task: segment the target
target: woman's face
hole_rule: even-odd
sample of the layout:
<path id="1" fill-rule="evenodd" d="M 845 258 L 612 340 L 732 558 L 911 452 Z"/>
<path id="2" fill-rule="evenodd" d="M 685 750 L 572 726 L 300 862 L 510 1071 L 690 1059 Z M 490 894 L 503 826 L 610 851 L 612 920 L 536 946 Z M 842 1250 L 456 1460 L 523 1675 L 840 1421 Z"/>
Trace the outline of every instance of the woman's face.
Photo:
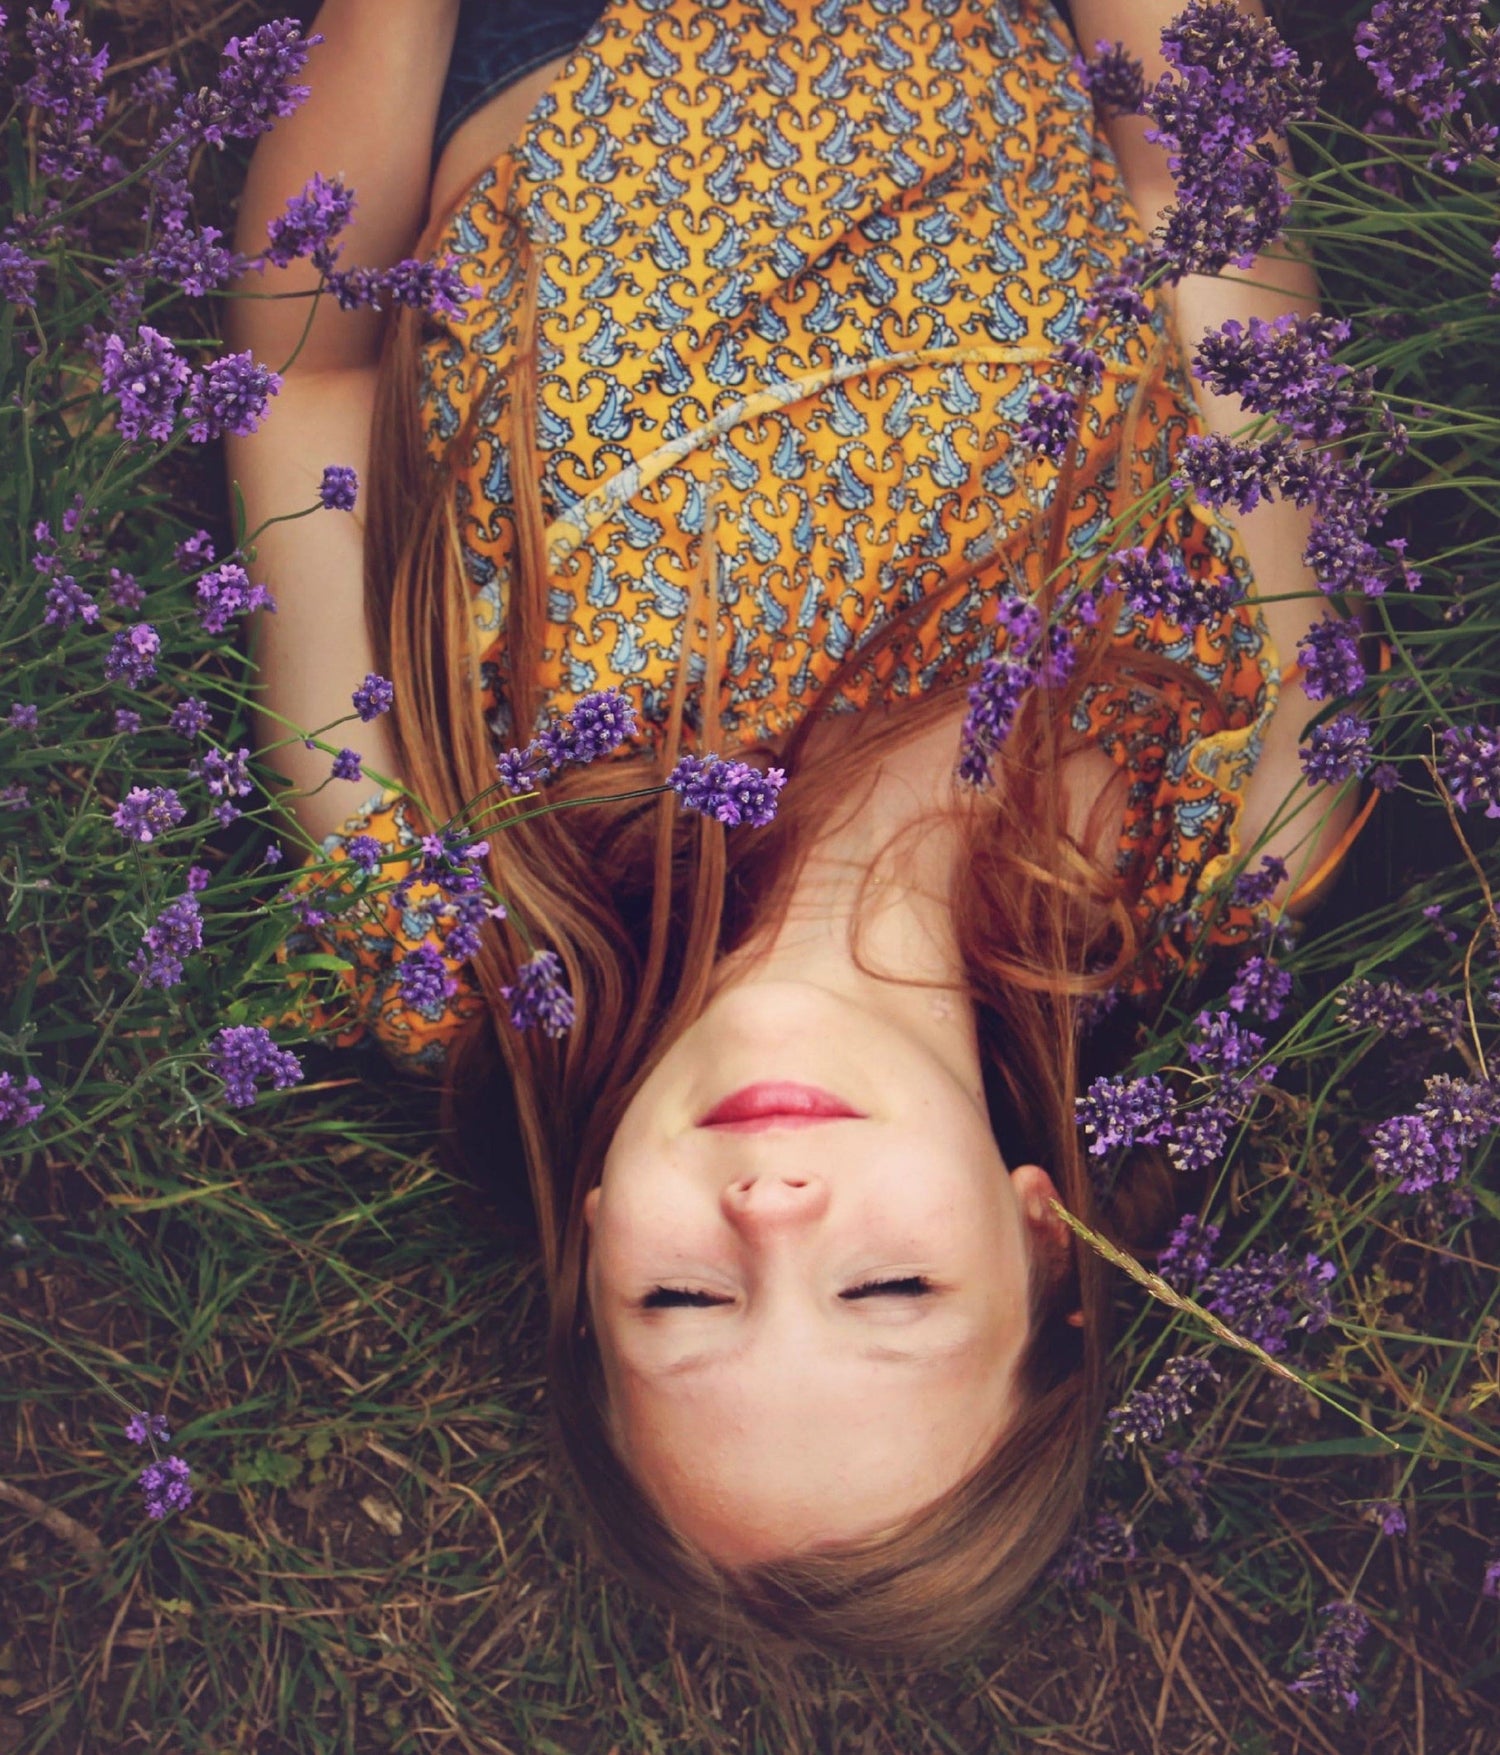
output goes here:
<path id="1" fill-rule="evenodd" d="M 1046 1206 L 1054 1187 L 1043 1169 L 1005 1166 L 988 1124 L 971 1016 L 954 1023 L 952 1003 L 898 988 L 879 1007 L 815 981 L 768 979 L 719 992 L 660 1062 L 627 1109 L 587 1203 L 589 1303 L 608 1385 L 614 1438 L 637 1478 L 678 1532 L 726 1563 L 741 1563 L 878 1531 L 929 1504 L 980 1460 L 1018 1410 L 1014 1373 L 1028 1333 L 1029 1259 L 1039 1247 L 1055 1262 L 1059 1222 Z M 719 1101 L 749 1084 L 780 1079 L 823 1088 L 862 1116 L 731 1133 L 697 1124 Z"/>

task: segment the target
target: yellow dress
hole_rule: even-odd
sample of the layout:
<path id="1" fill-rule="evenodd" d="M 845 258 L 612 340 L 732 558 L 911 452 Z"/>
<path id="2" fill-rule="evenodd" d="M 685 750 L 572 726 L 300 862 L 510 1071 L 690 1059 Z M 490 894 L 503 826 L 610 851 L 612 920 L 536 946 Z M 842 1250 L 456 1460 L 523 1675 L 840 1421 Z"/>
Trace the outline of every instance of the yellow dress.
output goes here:
<path id="1" fill-rule="evenodd" d="M 1074 61 L 1075 42 L 1048 0 L 830 0 L 794 8 L 776 0 L 612 0 L 509 149 L 464 194 L 432 252 L 457 264 L 475 295 L 462 318 L 428 320 L 418 396 L 434 458 L 483 396 L 483 427 L 454 474 L 481 683 L 498 755 L 544 727 L 511 727 L 500 704 L 507 598 L 516 565 L 508 363 L 516 347 L 528 256 L 538 255 L 539 419 L 552 580 L 543 673 L 551 715 L 611 685 L 627 690 L 643 727 L 633 753 L 661 735 L 711 487 L 717 494 L 726 676 L 705 731 L 701 655 L 690 662 L 687 752 L 724 752 L 792 728 L 853 644 L 976 550 L 1026 530 L 1059 487 L 1059 466 L 1014 442 L 1038 387 L 1068 388 L 1058 351 L 1070 338 L 1091 343 L 1104 360 L 1103 385 L 1084 401 L 1066 550 L 1080 564 L 1125 544 L 1162 547 L 1197 580 L 1233 573 L 1250 595 L 1194 632 L 1123 609 L 1114 639 L 1185 659 L 1215 692 L 1223 720 L 1211 730 L 1184 691 L 1153 701 L 1124 685 L 1096 685 L 1076 723 L 1131 772 L 1119 867 L 1147 862 L 1140 918 L 1153 944 L 1135 984 L 1142 991 L 1183 963 L 1195 909 L 1238 852 L 1234 825 L 1280 688 L 1279 668 L 1234 526 L 1212 509 L 1192 504 L 1147 515 L 1132 538 L 1105 528 L 1171 472 L 1188 435 L 1206 432 L 1158 295 L 1146 293 L 1149 321 L 1093 339 L 1083 321 L 1092 286 L 1147 242 Z M 446 936 L 430 886 L 350 920 L 292 934 L 287 951 L 330 950 L 350 961 L 347 1009 L 312 1013 L 344 1045 L 371 1031 L 398 1066 L 436 1075 L 451 1035 L 481 1005 L 460 962 L 446 959 L 458 990 L 417 1007 L 402 1001 L 400 959 Z M 953 683 L 1005 648 L 999 572 L 936 606 L 906 661 L 882 654 L 837 710 Z M 410 849 L 424 832 L 416 813 L 383 794 L 323 845 L 341 876 L 351 834 Z M 1209 943 L 1242 943 L 1261 924 L 1260 913 L 1219 898 Z M 1128 468 L 1096 467 L 1126 423 Z"/>

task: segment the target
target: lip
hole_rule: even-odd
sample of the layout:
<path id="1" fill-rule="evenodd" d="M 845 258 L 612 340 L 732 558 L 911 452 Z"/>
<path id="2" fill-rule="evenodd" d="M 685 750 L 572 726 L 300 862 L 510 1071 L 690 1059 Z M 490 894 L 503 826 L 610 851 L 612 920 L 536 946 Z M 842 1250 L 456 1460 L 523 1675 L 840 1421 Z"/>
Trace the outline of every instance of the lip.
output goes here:
<path id="1" fill-rule="evenodd" d="M 770 1126 L 804 1126 L 838 1119 L 865 1118 L 864 1114 L 826 1091 L 804 1084 L 782 1081 L 758 1082 L 743 1088 L 721 1101 L 698 1121 L 697 1126 L 740 1132 L 761 1131 Z"/>

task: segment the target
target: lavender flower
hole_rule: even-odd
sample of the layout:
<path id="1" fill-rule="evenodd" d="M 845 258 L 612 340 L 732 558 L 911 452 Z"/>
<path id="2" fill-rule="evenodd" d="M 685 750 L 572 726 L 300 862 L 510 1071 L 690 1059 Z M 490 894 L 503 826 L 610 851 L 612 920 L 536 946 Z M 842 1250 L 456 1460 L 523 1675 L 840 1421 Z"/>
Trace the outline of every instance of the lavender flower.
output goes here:
<path id="1" fill-rule="evenodd" d="M 587 765 L 608 754 L 639 731 L 635 707 L 622 690 L 615 688 L 591 693 L 581 698 L 559 724 L 548 728 L 523 749 L 511 748 L 496 761 L 496 772 L 512 795 L 533 791 L 566 767 Z"/>
<path id="2" fill-rule="evenodd" d="M 310 49 L 324 40 L 320 32 L 304 39 L 299 24 L 288 18 L 268 21 L 248 37 L 233 37 L 224 47 L 217 86 L 188 95 L 177 108 L 172 127 L 173 135 L 188 144 L 199 141 L 222 147 L 228 138 L 250 139 L 268 131 L 276 118 L 290 116 L 310 93 L 310 88 L 295 83 L 307 60 Z"/>
<path id="3" fill-rule="evenodd" d="M 1264 497 L 1273 497 L 1285 474 L 1285 441 L 1276 438 L 1258 443 L 1239 443 L 1217 434 L 1192 434 L 1183 445 L 1170 483 L 1175 491 L 1194 494 L 1202 503 L 1217 509 L 1231 504 L 1242 514 L 1249 514 Z"/>
<path id="4" fill-rule="evenodd" d="M 1303 668 L 1302 686 L 1309 699 L 1319 700 L 1355 694 L 1368 676 L 1359 651 L 1359 629 L 1353 624 L 1336 619 L 1324 619 L 1310 629 L 1298 643 L 1297 654 Z"/>
<path id="5" fill-rule="evenodd" d="M 1399 1192 L 1424 1193 L 1436 1185 L 1455 1181 L 1463 1168 L 1463 1154 L 1500 1125 L 1500 1085 L 1457 1079 L 1441 1073 L 1425 1080 L 1424 1096 L 1413 1114 L 1394 1116 L 1371 1130 L 1372 1165 L 1378 1175 L 1397 1180 Z"/>
<path id="6" fill-rule="evenodd" d="M 1257 907 L 1273 898 L 1278 886 L 1286 884 L 1286 861 L 1268 852 L 1253 872 L 1240 872 L 1240 876 L 1235 878 L 1232 895 L 1234 901 L 1245 907 Z"/>
<path id="7" fill-rule="evenodd" d="M 357 472 L 352 467 L 337 465 L 325 466 L 319 492 L 320 501 L 323 509 L 351 511 L 355 508 L 358 488 Z"/>
<path id="8" fill-rule="evenodd" d="M 120 400 L 118 430 L 122 438 L 133 441 L 144 436 L 160 442 L 170 437 L 180 397 L 192 378 L 191 368 L 176 352 L 169 338 L 142 324 L 133 343 L 128 347 L 121 336 L 113 333 L 104 339 L 101 357 L 101 387 L 104 393 Z"/>
<path id="9" fill-rule="evenodd" d="M 1341 1021 L 1351 1030 L 1374 1029 L 1401 1039 L 1420 1029 L 1430 1029 L 1451 1045 L 1461 1039 L 1465 1025 L 1464 1003 L 1456 996 L 1446 996 L 1431 985 L 1418 994 L 1392 978 L 1375 983 L 1364 977 L 1353 977 L 1335 996 L 1334 1004 Z"/>
<path id="10" fill-rule="evenodd" d="M 11 241 L 0 239 L 0 301 L 20 309 L 35 308 L 38 272 L 44 264 Z"/>
<path id="11" fill-rule="evenodd" d="M 43 617 L 44 625 L 68 626 L 76 619 L 81 619 L 87 626 L 96 623 L 100 612 L 95 599 L 79 585 L 71 575 L 59 575 L 47 591 L 45 599 L 47 607 Z"/>
<path id="12" fill-rule="evenodd" d="M 457 991 L 458 982 L 448 971 L 441 954 L 430 946 L 422 945 L 402 956 L 397 966 L 398 983 L 403 1004 L 433 1019 L 440 1015 L 445 1001 Z"/>
<path id="13" fill-rule="evenodd" d="M 1485 1598 L 1500 1599 L 1500 1555 L 1488 1561 L 1484 1574 L 1481 1593 Z"/>
<path id="14" fill-rule="evenodd" d="M 266 586 L 251 583 L 244 567 L 231 561 L 209 571 L 199 579 L 196 589 L 201 624 L 205 631 L 216 635 L 224 633 L 230 621 L 262 607 L 275 614 L 276 604 Z"/>
<path id="15" fill-rule="evenodd" d="M 89 137 L 103 118 L 106 102 L 101 83 L 109 60 L 108 48 L 93 51 L 78 21 L 69 17 L 69 0 L 56 0 L 48 11 L 28 10 L 26 32 L 35 60 L 35 72 L 20 88 L 19 97 L 41 113 L 37 164 L 42 174 L 74 182 L 99 162 L 99 150 Z"/>
<path id="16" fill-rule="evenodd" d="M 381 843 L 369 835 L 357 834 L 348 840 L 345 850 L 348 858 L 356 864 L 365 875 L 370 875 L 377 869 L 384 852 Z"/>
<path id="17" fill-rule="evenodd" d="M 145 1409 L 133 1414 L 124 1429 L 124 1435 L 131 1441 L 139 1445 L 150 1442 L 169 1443 L 171 1435 L 165 1416 L 150 1414 Z"/>
<path id="18" fill-rule="evenodd" d="M 1069 338 L 1061 344 L 1058 350 L 1058 359 L 1067 368 L 1085 396 L 1093 395 L 1102 384 L 1104 372 L 1103 360 L 1096 351 Z"/>
<path id="19" fill-rule="evenodd" d="M 476 296 L 463 282 L 458 268 L 450 263 L 426 262 L 409 257 L 385 269 L 356 268 L 348 271 L 333 270 L 327 274 L 326 283 L 343 311 L 367 308 L 382 312 L 388 304 L 421 309 L 440 316 L 463 317 L 465 304 Z"/>
<path id="20" fill-rule="evenodd" d="M 491 909 L 482 893 L 477 893 L 458 897 L 451 905 L 453 923 L 445 939 L 444 953 L 447 958 L 462 962 L 474 956 L 480 948 L 482 927 L 487 918 L 505 918 L 505 911 L 503 904 Z"/>
<path id="21" fill-rule="evenodd" d="M 140 977 L 145 986 L 167 990 L 183 979 L 185 957 L 202 948 L 202 920 L 196 895 L 190 890 L 167 905 L 143 935 L 141 946 L 128 964 L 130 971 Z"/>
<path id="22" fill-rule="evenodd" d="M 398 895 L 417 883 L 433 884 L 449 896 L 473 894 L 482 889 L 485 880 L 480 862 L 489 851 L 488 840 L 467 841 L 461 831 L 424 836 L 421 840 L 422 857 L 411 877 L 398 887 Z"/>
<path id="23" fill-rule="evenodd" d="M 1357 1662 L 1357 1649 L 1369 1630 L 1368 1618 L 1351 1602 L 1334 1600 L 1320 1610 L 1323 1626 L 1316 1640 L 1306 1670 L 1288 1686 L 1292 1692 L 1299 1693 L 1330 1707 L 1344 1706 L 1352 1710 L 1358 1705 L 1359 1695 L 1353 1685 Z"/>
<path id="24" fill-rule="evenodd" d="M 1403 1192 L 1424 1192 L 1440 1182 L 1451 1180 L 1457 1172 L 1457 1163 L 1440 1150 L 1427 1122 L 1418 1115 L 1398 1115 L 1379 1124 L 1371 1133 L 1372 1165 L 1378 1175 L 1398 1180 L 1398 1188 Z"/>
<path id="25" fill-rule="evenodd" d="M 249 259 L 222 244 L 223 231 L 211 225 L 197 227 L 184 225 L 162 229 L 148 253 L 131 258 L 106 271 L 117 279 L 140 281 L 149 276 L 169 281 L 190 297 L 199 298 L 223 287 L 247 268 Z"/>
<path id="26" fill-rule="evenodd" d="M 210 533 L 201 529 L 192 536 L 177 544 L 174 549 L 174 560 L 182 573 L 193 573 L 213 564 L 216 558 L 216 549 Z"/>
<path id="27" fill-rule="evenodd" d="M 575 1004 L 564 983 L 562 966 L 556 952 L 544 949 L 518 968 L 516 984 L 501 986 L 501 995 L 511 1004 L 510 1021 L 517 1030 L 525 1030 L 539 1023 L 549 1037 L 558 1038 L 572 1028 L 575 1016 Z"/>
<path id="28" fill-rule="evenodd" d="M 1244 1071 L 1252 1066 L 1265 1046 L 1265 1039 L 1254 1032 L 1244 1029 L 1225 1013 L 1203 1010 L 1194 1017 L 1193 1026 L 1197 1033 L 1187 1046 L 1188 1057 L 1194 1065 L 1220 1077 Z"/>
<path id="29" fill-rule="evenodd" d="M 394 687 L 390 681 L 370 672 L 363 683 L 352 695 L 352 702 L 362 722 L 368 723 L 391 709 L 394 701 Z"/>
<path id="30" fill-rule="evenodd" d="M 111 816 L 115 826 L 132 839 L 144 844 L 152 842 L 156 836 L 180 822 L 186 813 L 175 790 L 164 787 L 141 788 L 133 787 Z"/>
<path id="31" fill-rule="evenodd" d="M 1273 961 L 1258 954 L 1245 959 L 1227 995 L 1227 1002 L 1232 1010 L 1257 1015 L 1269 1022 L 1279 1017 L 1292 990 L 1292 975 Z"/>
<path id="32" fill-rule="evenodd" d="M 163 65 L 158 64 L 147 68 L 137 77 L 130 87 L 130 99 L 132 103 L 153 107 L 169 102 L 177 95 L 177 79 L 174 73 Z"/>
<path id="33" fill-rule="evenodd" d="M 23 1083 L 18 1083 L 9 1071 L 0 1071 L 0 1125 L 11 1127 L 25 1127 L 39 1119 L 45 1110 L 45 1104 L 29 1102 L 29 1098 L 41 1090 L 40 1081 L 34 1076 L 26 1075 Z"/>
<path id="34" fill-rule="evenodd" d="M 1432 123 L 1456 110 L 1463 99 L 1445 57 L 1445 25 L 1472 31 L 1480 13 L 1477 5 L 1432 4 L 1430 0 L 1379 0 L 1368 21 L 1361 22 L 1354 31 L 1355 52 L 1374 76 L 1381 95 L 1387 98 L 1411 98 L 1424 122 Z"/>
<path id="35" fill-rule="evenodd" d="M 206 702 L 196 697 L 187 697 L 174 707 L 168 719 L 169 728 L 176 735 L 190 739 L 197 737 L 212 725 L 212 716 Z"/>
<path id="36" fill-rule="evenodd" d="M 151 624 L 141 623 L 119 631 L 113 638 L 104 666 L 105 677 L 109 680 L 122 680 L 132 689 L 136 689 L 156 675 L 156 660 L 161 644 L 160 638 Z"/>
<path id="37" fill-rule="evenodd" d="M 1085 63 L 1080 56 L 1077 64 L 1082 80 L 1098 107 L 1126 114 L 1139 114 L 1144 107 L 1145 89 L 1143 63 L 1126 52 L 1123 43 L 1100 39 L 1094 43 L 1095 61 Z"/>
<path id="38" fill-rule="evenodd" d="M 1206 1223 L 1190 1213 L 1180 1219 L 1168 1243 L 1160 1252 L 1157 1265 L 1158 1275 L 1185 1293 L 1189 1293 L 1206 1278 L 1212 1268 L 1212 1252 L 1221 1234 L 1221 1226 Z"/>
<path id="39" fill-rule="evenodd" d="M 361 758 L 360 753 L 350 748 L 342 748 L 336 755 L 332 763 L 331 774 L 333 778 L 348 781 L 359 781 L 362 777 Z"/>
<path id="40" fill-rule="evenodd" d="M 1427 159 L 1428 168 L 1453 176 L 1473 165 L 1478 158 L 1492 156 L 1500 142 L 1500 126 L 1488 122 L 1476 123 L 1466 111 L 1461 117 L 1451 118 L 1448 123 L 1448 140 Z"/>
<path id="41" fill-rule="evenodd" d="M 1397 1501 L 1376 1501 L 1371 1503 L 1367 1509 L 1367 1516 L 1380 1526 L 1382 1534 L 1389 1536 L 1395 1536 L 1407 1533 L 1408 1522 L 1404 1511 Z"/>
<path id="42" fill-rule="evenodd" d="M 109 570 L 110 594 L 113 605 L 122 610 L 128 611 L 138 608 L 144 602 L 145 592 L 134 575 L 113 565 Z"/>
<path id="43" fill-rule="evenodd" d="M 1017 442 L 1026 449 L 1060 464 L 1066 458 L 1070 441 L 1077 428 L 1079 405 L 1078 397 L 1041 383 L 1028 404 L 1025 417 L 1016 434 Z"/>
<path id="44" fill-rule="evenodd" d="M 1466 811 L 1482 803 L 1485 807 L 1485 815 L 1491 818 L 1500 817 L 1500 735 L 1492 728 L 1476 726 L 1450 727 L 1441 732 L 1437 766 L 1439 775 L 1459 809 Z"/>
<path id="45" fill-rule="evenodd" d="M 249 351 L 241 351 L 213 361 L 192 380 L 183 412 L 191 438 L 199 443 L 216 439 L 227 433 L 242 437 L 254 434 L 265 417 L 269 400 L 281 391 L 283 379 L 279 375 L 258 364 Z"/>
<path id="46" fill-rule="evenodd" d="M 1219 1382 L 1219 1376 L 1205 1357 L 1177 1356 L 1165 1364 L 1151 1385 L 1137 1390 L 1108 1413 L 1104 1450 L 1107 1457 L 1119 1458 L 1130 1445 L 1155 1442 L 1190 1411 L 1194 1397 L 1209 1384 Z"/>
<path id="47" fill-rule="evenodd" d="M 145 1466 L 139 1477 L 148 1516 L 156 1520 L 164 1519 L 171 1511 L 189 1508 L 193 1501 L 189 1465 L 179 1457 L 170 1455 Z"/>
<path id="48" fill-rule="evenodd" d="M 1252 1250 L 1239 1262 L 1218 1267 L 1207 1276 L 1199 1292 L 1199 1301 L 1242 1335 L 1273 1356 L 1285 1350 L 1287 1334 L 1295 1327 L 1314 1334 L 1327 1325 L 1332 1315 L 1329 1286 L 1338 1273 L 1335 1265 L 1310 1252 L 1298 1263 L 1284 1244 L 1270 1254 Z"/>
<path id="49" fill-rule="evenodd" d="M 7 722 L 13 729 L 34 730 L 38 727 L 38 707 L 34 704 L 17 702 L 12 704 L 7 716 Z"/>
<path id="50" fill-rule="evenodd" d="M 1117 566 L 1126 601 L 1134 613 L 1148 619 L 1158 615 L 1187 633 L 1224 615 L 1244 594 L 1242 585 L 1230 575 L 1203 581 L 1194 580 L 1184 568 L 1159 550 L 1149 552 L 1142 546 L 1112 553 L 1109 560 Z"/>
<path id="51" fill-rule="evenodd" d="M 1299 747 L 1299 756 L 1303 771 L 1309 781 L 1322 784 L 1333 784 L 1367 772 L 1372 764 L 1370 749 L 1371 728 L 1369 724 L 1352 713 L 1345 712 L 1326 723 L 1314 727 L 1306 743 Z"/>
<path id="52" fill-rule="evenodd" d="M 1091 1529 L 1077 1531 L 1054 1564 L 1053 1571 L 1062 1582 L 1075 1588 L 1083 1588 L 1092 1583 L 1107 1563 L 1127 1563 L 1139 1556 L 1132 1526 L 1113 1514 L 1099 1513 Z"/>
<path id="53" fill-rule="evenodd" d="M 142 724 L 142 718 L 139 712 L 128 708 L 116 708 L 114 719 L 114 730 L 117 735 L 132 735 L 140 731 Z"/>
<path id="54" fill-rule="evenodd" d="M 269 1078 L 277 1091 L 295 1084 L 302 1078 L 302 1067 L 296 1055 L 276 1046 L 268 1031 L 263 1026 L 232 1026 L 219 1029 L 209 1070 L 224 1081 L 228 1103 L 235 1108 L 248 1107 L 255 1102 L 257 1081 Z"/>
<path id="55" fill-rule="evenodd" d="M 1333 349 L 1348 340 L 1352 329 L 1347 320 L 1287 313 L 1271 322 L 1252 316 L 1248 330 L 1236 319 L 1229 319 L 1219 330 L 1210 331 L 1198 345 L 1193 362 L 1195 372 L 1218 395 L 1238 394 L 1247 412 L 1272 414 L 1296 436 L 1322 441 L 1344 434 L 1368 413 L 1373 397 L 1373 371 L 1367 368 L 1358 375 L 1330 358 Z"/>
<path id="56" fill-rule="evenodd" d="M 967 695 L 969 706 L 961 731 L 960 756 L 955 772 L 960 782 L 976 789 L 991 784 L 990 762 L 995 752 L 1007 741 L 1025 694 L 1037 683 L 1036 665 L 1029 656 L 1007 656 L 985 660 L 975 681 L 970 684 Z"/>
<path id="57" fill-rule="evenodd" d="M 1181 1110 L 1176 1123 L 1174 1136 L 1167 1144 L 1168 1156 L 1174 1168 L 1181 1174 L 1192 1174 L 1215 1165 L 1222 1156 L 1231 1129 L 1239 1119 L 1238 1109 L 1231 1100 L 1232 1093 L 1219 1093 L 1195 1108 Z"/>
<path id="58" fill-rule="evenodd" d="M 710 756 L 683 756 L 666 782 L 678 794 L 682 807 L 712 817 L 730 827 L 743 823 L 763 827 L 774 819 L 777 796 L 787 780 L 783 769 L 773 767 L 762 772 L 749 764 Z"/>
<path id="59" fill-rule="evenodd" d="M 288 267 L 294 260 L 323 252 L 330 263 L 339 252 L 327 250 L 331 240 L 348 225 L 356 205 L 355 196 L 338 178 L 326 179 L 316 172 L 299 195 L 289 198 L 284 212 L 267 223 L 269 243 L 265 255 L 267 261 L 280 268 Z"/>
<path id="60" fill-rule="evenodd" d="M 1083 314 L 1085 322 L 1130 332 L 1150 323 L 1151 310 L 1141 289 L 1147 265 L 1138 251 L 1131 249 L 1118 270 L 1094 280 Z"/>
<path id="61" fill-rule="evenodd" d="M 1228 262 L 1248 268 L 1258 253 L 1280 235 L 1291 200 L 1276 175 L 1286 156 L 1262 141 L 1267 134 L 1283 134 L 1289 120 L 1316 116 L 1322 68 L 1302 76 L 1295 55 L 1268 21 L 1249 18 L 1230 0 L 1192 0 L 1161 34 L 1162 54 L 1172 68 L 1144 98 L 1144 109 L 1156 125 L 1145 137 L 1165 145 L 1179 200 L 1163 222 L 1160 256 L 1172 280 L 1191 272 L 1215 274 Z"/>
<path id="62" fill-rule="evenodd" d="M 214 797 L 245 796 L 253 789 L 248 770 L 249 748 L 242 747 L 233 754 L 211 749 L 200 760 L 191 765 L 190 772 L 204 778 L 208 790 Z"/>
<path id="63" fill-rule="evenodd" d="M 1117 1075 L 1095 1078 L 1084 1095 L 1074 1101 L 1080 1126 L 1090 1138 L 1088 1151 L 1097 1157 L 1116 1147 L 1155 1142 L 1171 1137 L 1176 1107 L 1171 1093 L 1159 1075 L 1130 1079 Z"/>

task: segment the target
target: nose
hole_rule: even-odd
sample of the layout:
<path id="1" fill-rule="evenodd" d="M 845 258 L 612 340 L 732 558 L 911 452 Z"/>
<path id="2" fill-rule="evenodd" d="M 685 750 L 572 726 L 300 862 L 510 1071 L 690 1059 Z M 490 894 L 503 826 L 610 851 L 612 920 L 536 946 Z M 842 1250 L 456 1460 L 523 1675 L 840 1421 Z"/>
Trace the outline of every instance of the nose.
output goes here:
<path id="1" fill-rule="evenodd" d="M 829 1197 L 826 1181 L 816 1175 L 788 1174 L 745 1175 L 729 1183 L 723 1191 L 722 1202 L 726 1216 L 738 1229 L 755 1232 L 801 1226 L 813 1222 L 827 1210 Z"/>

